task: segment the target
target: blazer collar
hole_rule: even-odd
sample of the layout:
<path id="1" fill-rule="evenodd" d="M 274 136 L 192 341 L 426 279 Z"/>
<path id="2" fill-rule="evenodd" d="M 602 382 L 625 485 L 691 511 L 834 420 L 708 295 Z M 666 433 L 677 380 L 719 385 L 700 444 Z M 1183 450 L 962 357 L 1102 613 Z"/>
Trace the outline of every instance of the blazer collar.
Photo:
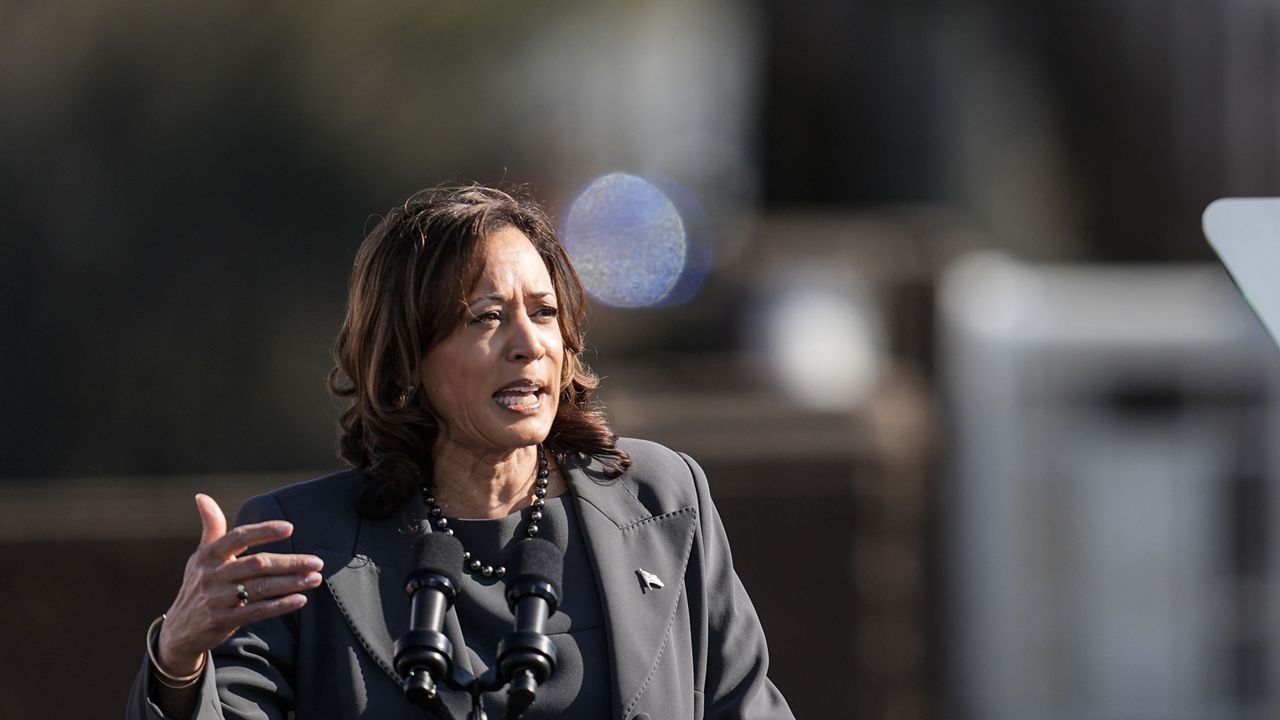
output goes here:
<path id="1" fill-rule="evenodd" d="M 591 468 L 567 463 L 562 470 L 571 491 L 597 582 L 611 663 L 613 717 L 626 718 L 642 695 L 669 639 L 671 624 L 676 618 L 697 522 L 696 507 L 649 508 L 636 497 L 625 478 L 603 482 Z M 361 520 L 352 549 L 315 549 L 326 562 L 326 584 L 353 633 L 375 662 L 397 683 L 401 683 L 393 662 L 393 642 L 407 632 L 410 606 L 402 584 L 413 529 L 426 526 L 421 513 L 408 512 L 380 521 Z M 473 672 L 455 611 L 447 614 L 444 631 L 454 646 L 454 660 L 469 672 Z M 640 571 L 661 581 L 662 588 L 651 587 Z"/>
<path id="2" fill-rule="evenodd" d="M 696 507 L 649 508 L 636 497 L 626 477 L 603 482 L 588 468 L 572 466 L 565 468 L 595 574 L 606 625 L 608 646 L 612 663 L 613 717 L 627 718 L 645 690 L 664 649 L 671 640 L 670 628 L 676 617 L 697 523 Z M 661 581 L 662 588 L 652 587 L 641 572 Z"/>

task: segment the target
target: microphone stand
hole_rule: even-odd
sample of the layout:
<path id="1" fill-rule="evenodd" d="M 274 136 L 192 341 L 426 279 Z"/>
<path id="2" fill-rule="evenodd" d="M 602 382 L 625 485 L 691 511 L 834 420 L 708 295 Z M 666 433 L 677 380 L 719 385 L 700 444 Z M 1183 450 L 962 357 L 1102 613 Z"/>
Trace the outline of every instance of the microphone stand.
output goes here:
<path id="1" fill-rule="evenodd" d="M 497 667 L 491 668 L 479 677 L 455 666 L 452 673 L 443 679 L 443 684 L 455 690 L 467 692 L 473 702 L 465 720 L 488 720 L 483 701 L 484 694 L 498 691 L 508 684 L 500 678 Z M 405 694 L 412 702 L 441 720 L 454 720 L 454 716 L 443 701 L 436 683 L 425 669 L 415 668 L 409 672 L 405 679 Z M 511 679 L 508 692 L 511 699 L 506 716 L 508 720 L 518 719 L 536 698 L 536 684 L 532 683 L 532 674 L 525 678 L 522 674 Z"/>

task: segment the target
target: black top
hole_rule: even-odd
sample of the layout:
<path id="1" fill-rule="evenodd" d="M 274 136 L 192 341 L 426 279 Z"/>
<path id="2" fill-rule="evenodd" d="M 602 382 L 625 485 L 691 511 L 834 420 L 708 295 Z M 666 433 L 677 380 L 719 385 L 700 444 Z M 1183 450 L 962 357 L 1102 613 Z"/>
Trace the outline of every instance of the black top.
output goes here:
<path id="1" fill-rule="evenodd" d="M 539 688 L 537 702 L 522 718 L 596 718 L 609 716 L 610 688 L 607 642 L 597 585 L 569 493 L 547 500 L 537 536 L 554 544 L 565 556 L 560 608 L 547 621 L 546 633 L 556 645 L 558 666 L 554 675 Z M 494 664 L 498 642 L 513 629 L 513 616 L 507 606 L 503 581 L 468 573 L 463 577 L 455 607 L 474 673 L 478 676 Z M 525 536 L 529 510 L 498 519 L 476 520 L 450 518 L 449 524 L 467 551 L 482 562 L 500 565 L 512 543 Z M 490 718 L 502 718 L 505 712 L 505 691 L 485 695 L 485 708 Z M 508 567 L 509 575 L 520 569 Z"/>

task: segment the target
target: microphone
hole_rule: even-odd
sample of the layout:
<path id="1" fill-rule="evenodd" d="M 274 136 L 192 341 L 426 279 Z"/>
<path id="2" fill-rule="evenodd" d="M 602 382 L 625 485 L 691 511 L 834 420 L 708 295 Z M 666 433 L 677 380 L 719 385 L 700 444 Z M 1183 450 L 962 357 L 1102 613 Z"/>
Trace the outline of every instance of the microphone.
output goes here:
<path id="1" fill-rule="evenodd" d="M 509 607 L 515 615 L 515 629 L 498 645 L 497 662 L 500 678 L 509 683 L 507 713 L 508 720 L 520 717 L 534 702 L 538 685 L 546 681 L 556 670 L 556 647 L 544 633 L 546 620 L 558 608 L 564 561 L 558 548 L 548 540 L 532 538 L 518 542 L 507 566 L 518 570 L 514 575 L 508 574 L 506 597 Z"/>
<path id="2" fill-rule="evenodd" d="M 459 540 L 445 533 L 427 533 L 418 538 L 411 549 L 410 569 L 405 575 L 405 590 L 411 599 L 410 630 L 394 644 L 394 662 L 397 673 L 404 679 L 406 696 L 417 705 L 434 712 L 441 717 L 450 717 L 437 690 L 437 683 L 450 677 L 452 670 L 453 643 L 442 633 L 444 618 L 456 597 L 460 581 L 457 572 L 462 567 L 464 550 Z"/>

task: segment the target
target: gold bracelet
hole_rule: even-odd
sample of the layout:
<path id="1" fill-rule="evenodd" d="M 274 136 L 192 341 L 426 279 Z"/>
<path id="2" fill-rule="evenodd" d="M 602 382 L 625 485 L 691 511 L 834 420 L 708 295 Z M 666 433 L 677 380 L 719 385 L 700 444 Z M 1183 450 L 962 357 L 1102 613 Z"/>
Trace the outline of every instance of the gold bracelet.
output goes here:
<path id="1" fill-rule="evenodd" d="M 203 674 L 205 667 L 204 657 L 202 655 L 200 667 L 192 674 L 180 677 L 169 674 L 161 668 L 156 658 L 156 648 L 160 626 L 166 618 L 166 614 L 162 614 L 151 623 L 147 633 L 147 653 L 155 680 L 165 687 L 176 690 L 189 688 L 197 683 Z"/>

